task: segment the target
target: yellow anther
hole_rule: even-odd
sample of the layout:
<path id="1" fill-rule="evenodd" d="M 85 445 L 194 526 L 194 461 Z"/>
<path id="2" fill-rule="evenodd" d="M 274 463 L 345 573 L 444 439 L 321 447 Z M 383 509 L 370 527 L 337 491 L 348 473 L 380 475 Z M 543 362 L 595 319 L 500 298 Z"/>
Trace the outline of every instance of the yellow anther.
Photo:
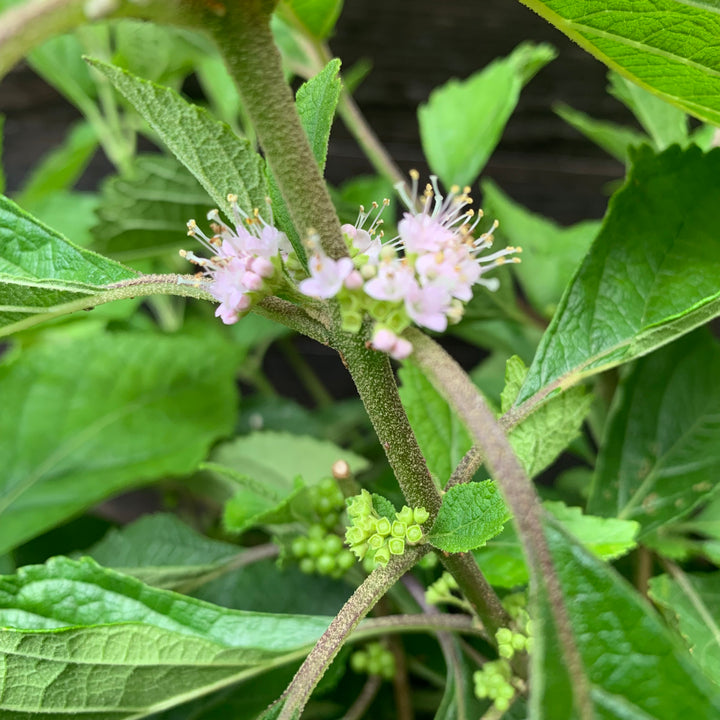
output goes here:
<path id="1" fill-rule="evenodd" d="M 410 177 L 414 180 L 418 180 L 420 175 L 418 171 L 415 169 L 411 169 L 409 172 Z"/>

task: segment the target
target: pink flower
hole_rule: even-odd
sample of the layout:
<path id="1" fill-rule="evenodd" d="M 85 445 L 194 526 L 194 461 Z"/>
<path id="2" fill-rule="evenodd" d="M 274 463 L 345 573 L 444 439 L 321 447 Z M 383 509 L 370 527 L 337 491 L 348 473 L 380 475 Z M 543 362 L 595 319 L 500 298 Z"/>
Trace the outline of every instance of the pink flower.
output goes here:
<path id="1" fill-rule="evenodd" d="M 416 324 L 438 332 L 443 332 L 447 327 L 447 313 L 450 307 L 451 297 L 446 289 L 438 285 L 430 284 L 422 287 L 418 286 L 411 288 L 405 298 L 405 307 L 409 316 Z"/>
<path id="2" fill-rule="evenodd" d="M 378 267 L 376 276 L 366 282 L 364 287 L 366 294 L 377 300 L 398 301 L 404 298 L 412 286 L 416 285 L 413 269 L 405 262 L 399 259 L 387 261 L 382 261 Z"/>
<path id="3" fill-rule="evenodd" d="M 387 353 L 396 360 L 406 359 L 412 352 L 412 344 L 405 339 L 399 337 L 389 329 L 385 328 L 380 328 L 375 330 L 370 345 L 376 350 Z"/>
<path id="4" fill-rule="evenodd" d="M 311 277 L 301 281 L 298 287 L 303 294 L 313 297 L 327 299 L 335 296 L 341 288 L 345 279 L 354 271 L 353 261 L 347 257 L 334 260 L 324 255 L 316 253 L 309 259 L 309 266 Z"/>
<path id="5" fill-rule="evenodd" d="M 424 213 L 412 214 L 406 212 L 398 225 L 399 235 L 406 252 L 415 254 L 438 251 L 453 241 L 453 232 L 435 218 Z"/>

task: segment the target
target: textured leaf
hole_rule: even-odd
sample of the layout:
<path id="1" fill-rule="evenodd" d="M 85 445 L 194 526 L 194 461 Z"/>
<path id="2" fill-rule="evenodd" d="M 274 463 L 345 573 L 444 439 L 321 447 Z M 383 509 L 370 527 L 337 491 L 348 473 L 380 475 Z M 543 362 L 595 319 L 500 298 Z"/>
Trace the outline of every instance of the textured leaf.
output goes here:
<path id="1" fill-rule="evenodd" d="M 96 60 L 90 60 L 91 65 L 103 73 L 134 107 L 178 159 L 197 179 L 217 205 L 227 213 L 231 210 L 226 196 L 231 193 L 238 195 L 238 204 L 249 213 L 254 207 L 264 208 L 267 191 L 263 161 L 254 151 L 248 141 L 237 137 L 228 126 L 214 119 L 208 111 L 188 103 L 173 90 L 139 78 L 126 71 Z"/>
<path id="2" fill-rule="evenodd" d="M 129 334 L 95 334 L 40 343 L 9 357 L 0 366 L 0 394 L 7 410 L 0 415 L 0 465 L 4 468 L 0 484 L 0 553 L 71 517 L 100 500 L 126 488 L 140 485 L 170 474 L 192 472 L 214 441 L 231 431 L 235 414 L 236 398 L 233 349 L 216 341 L 141 333 Z"/>
<path id="3" fill-rule="evenodd" d="M 554 106 L 554 111 L 566 122 L 621 162 L 625 163 L 629 162 L 630 148 L 650 142 L 650 138 L 638 130 L 606 121 L 597 120 L 562 103 Z M 670 107 L 664 102 L 665 106 Z"/>
<path id="4" fill-rule="evenodd" d="M 713 240 L 713 230 L 720 222 L 720 207 L 716 201 L 720 186 L 720 150 L 703 155 L 696 146 L 683 151 L 675 145 L 657 157 L 646 146 L 638 151 L 627 182 L 613 197 L 601 229 L 591 249 L 572 280 L 541 343 L 517 401 L 518 405 L 545 387 L 569 387 L 581 378 L 647 353 L 712 318 L 720 312 L 720 247 Z"/>
<path id="5" fill-rule="evenodd" d="M 98 141 L 94 130 L 91 125 L 83 121 L 73 126 L 60 146 L 47 154 L 33 170 L 17 199 L 18 203 L 24 207 L 56 191 L 71 189 L 81 175 L 98 147 Z"/>
<path id="6" fill-rule="evenodd" d="M 649 582 L 649 595 L 678 629 L 688 646 L 693 658 L 715 683 L 720 683 L 720 628 L 717 620 L 720 615 L 720 572 L 687 574 L 678 570 L 674 577 L 662 575 L 651 578 Z"/>
<path id="7" fill-rule="evenodd" d="M 635 720 L 676 720 L 683 717 L 712 720 L 720 714 L 720 698 L 715 687 L 708 681 L 642 597 L 609 567 L 592 556 L 569 536 L 553 527 L 547 527 L 547 534 L 556 569 L 561 583 L 571 624 L 591 687 L 591 694 L 598 717 L 604 719 L 625 718 Z M 546 600 L 537 628 L 545 637 L 538 637 L 532 658 L 535 681 L 532 686 L 530 705 L 538 716 L 562 720 L 573 717 L 551 681 L 563 674 Z"/>
<path id="8" fill-rule="evenodd" d="M 92 229 L 96 250 L 114 257 L 126 259 L 153 255 L 185 247 L 192 249 L 195 242 L 186 237 L 185 224 L 191 218 L 200 218 L 201 224 L 212 204 L 207 194 L 194 178 L 174 158 L 155 154 L 136 157 L 133 163 L 133 172 L 129 177 L 115 176 L 104 183 L 97 212 L 97 224 Z"/>
<path id="9" fill-rule="evenodd" d="M 579 434 L 581 426 L 592 402 L 592 396 L 582 387 L 573 388 L 553 397 L 511 430 L 509 435 L 510 443 L 529 476 L 534 477 L 551 464 L 557 457 Z M 525 379 L 528 371 L 521 359 L 514 355 L 508 360 L 506 368 L 506 384 L 501 397 L 501 410 L 506 413 L 510 408 Z"/>
<path id="10" fill-rule="evenodd" d="M 474 482 L 453 486 L 444 496 L 438 516 L 428 536 L 428 540 L 433 546 L 448 552 L 465 552 L 482 546 L 490 539 L 502 531 L 504 523 L 510 518 L 507 508 L 494 482 L 488 480 L 483 482 Z"/>
<path id="11" fill-rule="evenodd" d="M 245 550 L 235 545 L 207 538 L 199 534 L 171 514 L 156 514 L 145 516 L 120 530 L 114 529 L 86 552 L 102 566 L 117 569 L 152 586 L 186 592 L 207 582 L 221 574 L 231 559 L 238 560 Z"/>
<path id="12" fill-rule="evenodd" d="M 550 45 L 533 45 L 528 43 L 519 46 L 510 56 L 497 60 L 464 81 L 452 80 L 432 92 L 427 104 L 419 106 L 418 115 L 423 150 L 431 168 L 447 187 L 457 184 L 461 186 L 473 184 L 500 139 L 506 123 L 516 106 L 522 87 L 546 64 L 556 56 Z"/>
<path id="13" fill-rule="evenodd" d="M 418 367 L 406 361 L 398 372 L 401 383 L 400 397 L 431 473 L 444 485 L 453 471 L 472 444 L 469 434 L 451 407 L 440 395 Z"/>
<path id="14" fill-rule="evenodd" d="M 24 321 L 37 322 L 46 314 L 50 314 L 59 306 L 96 295 L 108 285 L 138 277 L 136 272 L 113 261 L 78 247 L 25 212 L 9 199 L 0 196 L 0 335 L 7 334 Z"/>
<path id="15" fill-rule="evenodd" d="M 5 192 L 6 181 L 5 178 L 3 158 L 4 136 L 4 125 L 5 117 L 2 115 L 0 115 L 0 194 L 4 194 Z"/>
<path id="16" fill-rule="evenodd" d="M 706 330 L 701 330 L 639 361 L 624 383 L 609 424 L 598 462 L 588 507 L 592 513 L 637 520 L 645 533 L 688 514 L 697 504 L 715 492 L 720 464 L 720 385 L 716 374 L 720 363 L 720 345 Z"/>
<path id="17" fill-rule="evenodd" d="M 300 657 L 326 628 L 327 618 L 231 611 L 165 591 L 152 589 L 129 577 L 102 568 L 89 559 L 78 562 L 56 557 L 44 566 L 28 566 L 13 577 L 0 578 L 0 624 L 7 629 L 0 631 L 0 653 L 4 669 L 0 689 L 0 714 L 9 720 L 28 717 L 69 720 L 74 717 L 96 720 L 140 718 L 254 675 L 281 663 Z"/>
<path id="18" fill-rule="evenodd" d="M 503 193 L 499 187 L 490 181 L 484 181 L 482 185 L 483 205 L 486 215 L 499 219 L 500 225 L 496 233 L 499 245 L 508 244 L 522 246 L 522 263 L 513 267 L 513 275 L 518 278 L 528 298 L 537 311 L 546 316 L 551 317 L 567 285 L 580 262 L 587 252 L 600 227 L 600 223 L 596 221 L 586 221 L 567 228 L 560 227 L 550 220 L 530 212 Z"/>
<path id="19" fill-rule="evenodd" d="M 715 124 L 720 124 L 720 59 L 715 49 L 720 30 L 720 5 L 714 0 L 691 2 L 687 0 L 636 0 L 630 5 L 624 0 L 521 0 L 597 58 L 626 77 L 690 114 Z"/>

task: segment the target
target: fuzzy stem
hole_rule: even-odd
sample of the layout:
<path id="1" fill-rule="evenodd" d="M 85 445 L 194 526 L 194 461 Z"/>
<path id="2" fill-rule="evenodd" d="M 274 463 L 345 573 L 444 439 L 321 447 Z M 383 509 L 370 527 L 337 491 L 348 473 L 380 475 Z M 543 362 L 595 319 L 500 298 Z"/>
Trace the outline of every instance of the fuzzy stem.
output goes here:
<path id="1" fill-rule="evenodd" d="M 302 237 L 312 228 L 318 233 L 325 252 L 332 258 L 347 256 L 347 248 L 343 240 L 339 222 L 323 178 L 297 114 L 293 94 L 284 77 L 280 54 L 275 45 L 269 23 L 273 3 L 266 0 L 244 0 L 239 3 L 227 3 L 223 17 L 219 18 L 208 12 L 205 25 L 220 49 L 230 73 L 240 93 L 261 145 L 298 231 Z"/>
<path id="2" fill-rule="evenodd" d="M 434 341 L 419 331 L 412 329 L 406 333 L 414 348 L 413 357 L 426 373 L 433 384 L 453 406 L 482 450 L 488 467 L 501 488 L 504 497 L 516 520 L 516 526 L 528 560 L 533 585 L 537 589 L 544 585 L 548 594 L 564 656 L 574 685 L 576 706 L 582 719 L 587 720 L 594 717 L 586 674 L 573 634 L 560 582 L 555 570 L 542 525 L 542 510 L 534 488 L 515 455 L 504 432 L 480 393 L 460 366 Z"/>
<path id="3" fill-rule="evenodd" d="M 386 567 L 377 567 L 357 589 L 345 604 L 307 657 L 288 687 L 281 701 L 283 706 L 277 720 L 290 720 L 299 717 L 317 684 L 351 633 L 380 599 L 427 551 L 427 547 L 409 548 L 403 555 L 393 557 Z"/>

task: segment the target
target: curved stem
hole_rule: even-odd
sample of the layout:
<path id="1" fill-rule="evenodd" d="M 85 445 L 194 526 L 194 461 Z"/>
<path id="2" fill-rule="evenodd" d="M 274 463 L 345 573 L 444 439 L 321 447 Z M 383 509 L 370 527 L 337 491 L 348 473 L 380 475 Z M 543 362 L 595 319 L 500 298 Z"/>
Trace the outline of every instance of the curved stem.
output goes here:
<path id="1" fill-rule="evenodd" d="M 380 689 L 383 681 L 381 676 L 377 675 L 370 675 L 357 698 L 343 717 L 342 720 L 360 720 L 365 717 L 367 711 L 371 705 Z"/>
<path id="2" fill-rule="evenodd" d="M 244 0 L 240 3 L 226 3 L 226 13 L 220 18 L 207 11 L 205 26 L 221 50 L 230 74 L 239 90 L 245 107 L 256 130 L 258 138 L 298 231 L 302 236 L 312 228 L 319 234 L 323 248 L 331 258 L 347 256 L 347 248 L 343 239 L 338 218 L 306 135 L 300 123 L 291 89 L 285 81 L 280 54 L 275 45 L 269 23 L 273 3 L 266 0 Z"/>
<path id="3" fill-rule="evenodd" d="M 546 588 L 566 663 L 573 681 L 577 708 L 582 719 L 593 718 L 588 682 L 571 627 L 560 582 L 555 570 L 542 525 L 542 510 L 534 488 L 514 453 L 503 430 L 482 396 L 467 375 L 445 350 L 422 332 L 414 329 L 405 332 L 413 344 L 413 356 L 435 386 L 455 409 L 482 450 L 488 467 L 501 488 L 504 497 L 516 520 L 516 526 L 527 557 L 533 584 L 537 591 L 542 585 Z"/>
<path id="4" fill-rule="evenodd" d="M 409 548 L 403 555 L 393 557 L 386 567 L 377 567 L 356 590 L 333 620 L 327 630 L 318 641 L 294 677 L 280 701 L 284 703 L 277 720 L 292 720 L 300 715 L 315 687 L 353 630 L 378 601 L 395 583 L 410 568 L 428 551 L 427 547 Z"/>

